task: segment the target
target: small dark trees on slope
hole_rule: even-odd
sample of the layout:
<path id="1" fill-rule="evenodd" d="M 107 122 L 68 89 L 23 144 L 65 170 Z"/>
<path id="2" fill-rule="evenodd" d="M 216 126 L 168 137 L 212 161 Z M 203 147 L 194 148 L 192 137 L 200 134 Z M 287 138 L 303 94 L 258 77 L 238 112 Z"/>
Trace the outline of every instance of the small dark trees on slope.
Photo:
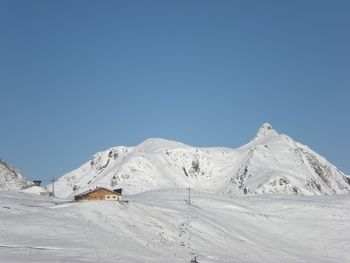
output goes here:
<path id="1" fill-rule="evenodd" d="M 192 163 L 192 167 L 195 172 L 199 173 L 200 172 L 199 161 L 197 160 L 193 160 Z"/>
<path id="2" fill-rule="evenodd" d="M 189 176 L 187 172 L 185 167 L 182 167 L 182 169 L 187 177 Z"/>
<path id="3" fill-rule="evenodd" d="M 246 187 L 244 187 L 244 194 L 246 195 L 248 191 Z"/>

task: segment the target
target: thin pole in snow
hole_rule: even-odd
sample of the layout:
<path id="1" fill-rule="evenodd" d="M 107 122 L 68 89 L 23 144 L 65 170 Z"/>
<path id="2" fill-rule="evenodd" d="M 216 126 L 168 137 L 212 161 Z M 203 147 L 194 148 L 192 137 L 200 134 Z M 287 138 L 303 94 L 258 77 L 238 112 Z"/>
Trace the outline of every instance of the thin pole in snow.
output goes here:
<path id="1" fill-rule="evenodd" d="M 54 188 L 55 178 L 53 178 L 51 179 L 52 185 L 52 193 L 54 197 L 54 191 L 55 189 Z"/>
<path id="2" fill-rule="evenodd" d="M 191 190 L 190 186 L 186 189 L 188 189 L 188 200 L 190 206 L 191 204 Z"/>

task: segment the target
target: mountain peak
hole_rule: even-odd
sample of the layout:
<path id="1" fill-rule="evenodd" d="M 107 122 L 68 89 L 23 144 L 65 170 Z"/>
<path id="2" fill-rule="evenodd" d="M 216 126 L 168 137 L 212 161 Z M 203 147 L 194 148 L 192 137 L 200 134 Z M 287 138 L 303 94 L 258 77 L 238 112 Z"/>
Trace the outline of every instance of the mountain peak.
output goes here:
<path id="1" fill-rule="evenodd" d="M 259 129 L 257 133 L 255 138 L 263 138 L 268 137 L 275 136 L 279 135 L 277 131 L 273 129 L 271 124 L 267 123 L 264 123 Z"/>
<path id="2" fill-rule="evenodd" d="M 189 146 L 179 142 L 165 139 L 157 138 L 150 138 L 140 143 L 137 147 L 139 150 L 149 152 L 159 151 L 170 148 L 188 148 Z"/>
<path id="3" fill-rule="evenodd" d="M 195 148 L 175 141 L 153 138 L 144 141 L 137 146 L 121 148 L 115 147 L 100 153 L 77 169 L 61 177 L 55 184 L 55 194 L 60 197 L 68 198 L 76 193 L 92 186 L 105 186 L 113 189 L 118 188 L 124 188 L 128 193 L 133 194 L 156 189 L 185 188 L 189 185 L 199 191 L 212 191 L 217 193 L 238 194 L 302 194 L 309 195 L 350 193 L 350 180 L 329 162 L 307 147 L 294 141 L 286 135 L 279 135 L 270 124 L 264 123 L 258 131 L 254 140 L 238 149 L 218 148 Z"/>

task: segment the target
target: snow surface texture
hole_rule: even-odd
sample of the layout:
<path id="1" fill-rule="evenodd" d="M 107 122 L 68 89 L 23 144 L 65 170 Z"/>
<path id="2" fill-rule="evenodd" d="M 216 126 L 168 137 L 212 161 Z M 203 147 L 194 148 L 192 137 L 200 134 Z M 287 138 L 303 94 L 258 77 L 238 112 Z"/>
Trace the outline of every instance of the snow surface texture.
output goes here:
<path id="1" fill-rule="evenodd" d="M 325 159 L 306 146 L 296 142 L 288 136 L 279 134 L 268 124 L 264 124 L 259 130 L 255 138 L 249 143 L 237 149 L 225 148 L 196 148 L 176 142 L 160 139 L 149 139 L 134 147 L 115 147 L 96 154 L 86 163 L 79 168 L 61 177 L 55 184 L 55 194 L 60 197 L 71 198 L 78 193 L 97 186 L 102 186 L 110 188 L 122 188 L 127 194 L 131 194 L 156 189 L 177 187 L 182 188 L 190 186 L 198 190 L 235 195 L 256 194 L 314 195 L 329 194 L 339 194 L 350 193 L 350 179 Z"/>
<path id="2" fill-rule="evenodd" d="M 298 196 L 263 195 L 235 196 L 192 191 L 191 206 L 185 201 L 188 192 L 184 189 L 163 189 L 146 192 L 129 197 L 129 203 L 121 203 L 113 201 L 65 202 L 61 200 L 16 191 L 0 191 L 0 262 L 12 263 L 17 262 L 81 262 L 156 263 L 165 262 L 180 263 L 189 262 L 195 255 L 200 263 L 250 263 L 263 262 L 278 263 L 282 262 L 291 263 L 302 262 L 315 263 L 350 262 L 350 195 Z"/>
<path id="3" fill-rule="evenodd" d="M 19 191 L 21 191 L 25 193 L 38 194 L 36 195 L 45 194 L 49 194 L 50 192 L 45 188 L 41 186 L 32 185 L 28 185 L 30 186 L 24 187 L 24 188 Z"/>
<path id="4" fill-rule="evenodd" d="M 26 180 L 20 172 L 9 165 L 5 162 L 0 159 L 0 189 L 15 190 L 21 189 L 21 188 L 27 184 Z"/>

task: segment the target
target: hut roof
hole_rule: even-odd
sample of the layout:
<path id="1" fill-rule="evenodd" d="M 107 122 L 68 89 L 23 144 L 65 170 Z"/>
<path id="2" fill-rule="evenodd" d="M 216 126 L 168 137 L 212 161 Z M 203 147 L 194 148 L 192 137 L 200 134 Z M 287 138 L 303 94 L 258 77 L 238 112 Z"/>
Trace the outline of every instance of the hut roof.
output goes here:
<path id="1" fill-rule="evenodd" d="M 87 190 L 76 195 L 74 196 L 77 197 L 84 196 L 84 195 L 95 192 L 100 190 L 104 190 L 110 192 L 110 194 L 118 195 L 119 194 L 109 189 L 102 187 L 95 187 L 97 188 Z"/>

